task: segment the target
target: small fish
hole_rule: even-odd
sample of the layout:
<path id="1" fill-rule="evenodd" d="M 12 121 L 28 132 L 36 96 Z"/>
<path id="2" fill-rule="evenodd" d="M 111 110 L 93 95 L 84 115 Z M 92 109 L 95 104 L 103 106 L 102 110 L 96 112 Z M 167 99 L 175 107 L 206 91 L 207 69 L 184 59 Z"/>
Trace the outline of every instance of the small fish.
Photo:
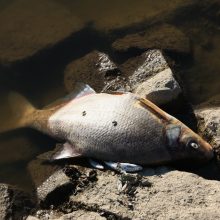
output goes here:
<path id="1" fill-rule="evenodd" d="M 13 107 L 20 116 L 16 124 L 0 129 L 1 130 L 9 130 L 13 128 L 30 127 L 38 130 L 60 140 L 65 141 L 62 148 L 53 155 L 53 160 L 75 157 L 85 157 L 92 158 L 103 161 L 110 161 L 146 165 L 162 164 L 167 162 L 185 159 L 191 159 L 208 160 L 213 157 L 213 150 L 211 146 L 184 124 L 164 111 L 148 100 L 140 97 L 132 93 L 114 93 L 110 94 L 104 93 L 97 93 L 87 85 L 84 85 L 55 105 L 42 110 L 35 109 L 25 98 L 17 94 L 11 94 L 10 99 Z"/>

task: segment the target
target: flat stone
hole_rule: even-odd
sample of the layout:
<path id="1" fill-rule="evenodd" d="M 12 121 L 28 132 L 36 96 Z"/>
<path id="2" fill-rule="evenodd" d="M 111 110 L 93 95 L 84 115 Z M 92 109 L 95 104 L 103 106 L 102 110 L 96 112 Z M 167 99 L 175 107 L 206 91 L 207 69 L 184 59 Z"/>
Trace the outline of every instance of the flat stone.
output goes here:
<path id="1" fill-rule="evenodd" d="M 31 1 L 25 0 L 18 0 L 14 1 L 11 1 L 2 8 L 0 12 L 0 24 L 1 28 L 0 43 L 0 63 L 7 64 L 25 59 L 44 49 L 49 48 L 68 37 L 70 37 L 73 33 L 82 29 L 84 25 L 83 22 L 63 6 L 55 1 L 51 1 L 35 0 Z"/>
<path id="2" fill-rule="evenodd" d="M 121 52 L 125 52 L 130 49 L 138 49 L 144 51 L 142 50 L 153 49 L 158 49 L 176 52 L 181 53 L 190 53 L 190 45 L 189 38 L 177 28 L 174 26 L 166 24 L 163 25 L 155 26 L 154 26 L 143 32 L 138 33 L 129 35 L 115 41 L 112 45 L 112 47 L 116 50 Z"/>
<path id="3" fill-rule="evenodd" d="M 98 92 L 100 92 L 106 84 L 106 83 L 119 74 L 119 70 L 117 66 L 115 65 L 113 61 L 111 61 L 108 55 L 104 53 L 102 53 L 98 51 L 94 51 L 90 53 L 79 59 L 75 60 L 68 65 L 65 70 L 64 77 L 64 83 L 66 88 L 69 92 L 73 90 L 77 82 L 81 82 L 86 83 L 88 84 Z"/>
<path id="4" fill-rule="evenodd" d="M 175 79 L 170 68 L 167 68 L 149 79 L 140 84 L 134 91 L 137 94 L 144 98 L 146 98 L 159 105 L 165 104 L 177 98 L 180 93 L 182 92 L 180 87 L 178 83 Z"/>
<path id="5" fill-rule="evenodd" d="M 0 219 L 4 220 L 11 219 L 22 219 L 22 217 L 26 215 L 30 210 L 32 207 L 33 209 L 33 204 L 28 194 L 17 188 L 16 187 L 1 183 L 0 186 Z"/>

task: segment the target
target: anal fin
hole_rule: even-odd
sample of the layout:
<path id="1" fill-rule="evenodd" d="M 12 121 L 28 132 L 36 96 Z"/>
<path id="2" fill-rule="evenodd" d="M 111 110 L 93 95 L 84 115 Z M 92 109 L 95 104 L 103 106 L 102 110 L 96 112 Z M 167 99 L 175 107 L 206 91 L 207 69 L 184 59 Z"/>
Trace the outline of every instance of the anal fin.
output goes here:
<path id="1" fill-rule="evenodd" d="M 68 142 L 67 142 L 63 144 L 61 148 L 56 151 L 52 156 L 51 159 L 52 161 L 55 160 L 70 158 L 79 157 L 81 156 L 81 153 L 76 149 L 74 145 L 73 145 Z"/>

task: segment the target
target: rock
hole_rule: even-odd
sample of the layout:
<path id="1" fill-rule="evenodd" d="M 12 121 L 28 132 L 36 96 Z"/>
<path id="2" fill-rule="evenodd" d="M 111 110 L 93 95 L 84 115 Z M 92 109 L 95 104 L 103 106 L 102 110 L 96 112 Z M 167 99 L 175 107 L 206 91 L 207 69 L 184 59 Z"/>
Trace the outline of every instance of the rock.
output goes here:
<path id="1" fill-rule="evenodd" d="M 198 120 L 198 125 L 199 131 L 212 145 L 217 154 L 218 158 L 219 161 L 220 159 L 220 115 L 220 107 L 208 106 L 210 107 L 198 108 L 195 110 L 195 114 Z"/>
<path id="2" fill-rule="evenodd" d="M 37 188 L 37 197 L 39 201 L 39 203 L 43 206 L 48 206 L 51 204 L 59 204 L 65 200 L 67 195 L 69 195 L 70 192 L 72 192 L 73 186 L 73 185 L 69 177 L 67 177 L 63 170 L 59 170 L 55 172 L 50 176 L 50 177 Z"/>
<path id="3" fill-rule="evenodd" d="M 11 219 L 22 219 L 23 216 L 27 215 L 31 208 L 33 208 L 33 203 L 30 198 L 28 194 L 17 188 L 6 184 L 2 184 L 1 182 L 0 187 L 0 219 L 4 220 Z"/>
<path id="4" fill-rule="evenodd" d="M 51 174 L 49 178 L 44 181 L 37 189 L 36 192 L 37 192 L 37 196 L 40 206 L 44 208 L 47 208 L 51 206 L 57 207 L 63 204 L 67 200 L 68 200 L 70 194 L 76 194 L 97 180 L 96 175 L 96 170 L 91 169 L 79 166 L 73 166 L 69 165 Z M 68 212 L 69 208 L 62 208 L 63 213 L 64 212 Z"/>
<path id="5" fill-rule="evenodd" d="M 166 24 L 163 25 L 155 26 L 154 26 L 143 32 L 132 34 L 126 36 L 121 39 L 116 40 L 112 45 L 113 48 L 118 51 L 123 52 L 127 51 L 131 49 L 137 49 L 143 51 L 149 49 L 158 49 L 176 52 L 181 53 L 190 53 L 190 44 L 189 40 L 179 29 L 174 26 Z"/>
<path id="6" fill-rule="evenodd" d="M 115 64 L 110 60 L 109 56 L 105 54 L 98 51 L 93 51 L 85 56 L 70 63 L 65 70 L 65 72 L 64 83 L 66 88 L 69 92 L 73 90 L 75 86 L 75 83 L 80 82 L 87 83 L 98 92 L 102 90 L 105 85 L 106 81 L 110 81 L 111 78 L 118 75 L 119 74 L 119 70 Z"/>
<path id="7" fill-rule="evenodd" d="M 28 163 L 27 168 L 28 171 L 32 181 L 35 188 L 39 187 L 45 180 L 49 178 L 52 174 L 61 169 L 60 166 L 53 164 L 44 162 L 46 161 L 37 158 L 33 160 Z"/>
<path id="8" fill-rule="evenodd" d="M 129 77 L 129 83 L 133 89 L 137 87 L 138 85 L 146 80 L 150 77 L 155 75 L 160 72 L 168 68 L 169 68 L 168 64 L 165 59 L 161 51 L 159 50 L 150 50 L 141 55 L 140 60 L 142 61 L 140 65 L 137 65 L 134 71 Z M 131 59 L 131 62 L 129 61 L 124 64 L 123 65 L 123 70 L 126 66 L 126 69 L 134 69 L 130 67 L 130 63 L 132 63 L 133 64 Z"/>
<path id="9" fill-rule="evenodd" d="M 149 50 L 141 55 L 128 60 L 120 66 L 120 71 L 115 64 L 110 61 L 107 55 L 96 51 L 88 54 L 84 57 L 73 62 L 66 67 L 64 83 L 68 92 L 73 90 L 76 82 L 80 81 L 88 84 L 94 88 L 98 92 L 122 91 L 125 92 L 134 92 L 143 97 L 145 97 L 159 105 L 169 102 L 176 98 L 181 93 L 181 89 L 178 83 L 175 79 L 169 66 L 160 50 Z M 121 76 L 117 74 L 121 72 Z"/>
<path id="10" fill-rule="evenodd" d="M 10 1 L 7 6 L 2 8 L 0 14 L 0 24 L 1 28 L 0 43 L 0 63 L 7 64 L 25 59 L 35 54 L 44 49 L 51 47 L 69 37 L 74 33 L 82 29 L 84 25 L 82 21 L 58 2 L 52 1 L 35 0 L 31 1 L 25 0 L 20 0 L 16 1 Z"/>
<path id="11" fill-rule="evenodd" d="M 130 185 L 124 186 L 124 191 L 119 191 L 117 186 L 120 179 L 119 175 L 113 175 L 109 172 L 98 172 L 98 182 L 91 188 L 87 188 L 82 192 L 70 197 L 74 204 L 79 204 L 84 211 L 92 207 L 96 207 L 97 212 L 103 212 L 107 211 L 112 213 L 119 218 L 136 219 L 216 219 L 220 214 L 220 196 L 219 191 L 220 183 L 217 181 L 211 181 L 190 173 L 157 168 L 154 175 L 147 177 L 142 177 L 142 184 L 145 180 L 150 182 L 150 185 L 141 185 L 143 184 Z M 126 188 L 129 186 L 130 189 Z"/>
<path id="12" fill-rule="evenodd" d="M 151 78 L 140 84 L 134 91 L 134 92 L 142 97 L 147 98 L 158 105 L 166 104 L 167 103 L 177 98 L 180 93 L 181 93 L 181 89 L 179 85 L 173 76 L 172 72 L 170 68 L 163 70 Z"/>
<path id="13" fill-rule="evenodd" d="M 150 50 L 146 52 L 141 56 L 142 63 L 140 63 L 134 72 L 130 75 L 128 79 L 130 87 L 131 87 L 131 91 L 145 98 L 147 98 L 153 102 L 158 105 L 165 104 L 177 98 L 180 93 L 181 93 L 181 89 L 178 83 L 175 79 L 172 72 L 167 63 L 164 57 L 161 52 L 162 51 L 156 50 Z M 128 64 L 125 65 L 129 66 Z"/>

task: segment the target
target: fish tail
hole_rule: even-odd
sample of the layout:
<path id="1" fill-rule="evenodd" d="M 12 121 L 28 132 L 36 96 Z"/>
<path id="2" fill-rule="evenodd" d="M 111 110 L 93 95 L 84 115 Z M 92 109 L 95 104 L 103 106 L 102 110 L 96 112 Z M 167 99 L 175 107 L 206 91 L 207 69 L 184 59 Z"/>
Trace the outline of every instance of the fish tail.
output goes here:
<path id="1" fill-rule="evenodd" d="M 33 117 L 31 117 L 36 110 L 37 112 L 37 110 L 26 98 L 19 94 L 15 92 L 10 92 L 8 96 L 8 99 L 11 117 L 9 118 L 5 118 L 0 124 L 0 133 L 2 133 L 10 131 L 17 129 L 31 126 L 31 125 L 33 121 Z"/>

